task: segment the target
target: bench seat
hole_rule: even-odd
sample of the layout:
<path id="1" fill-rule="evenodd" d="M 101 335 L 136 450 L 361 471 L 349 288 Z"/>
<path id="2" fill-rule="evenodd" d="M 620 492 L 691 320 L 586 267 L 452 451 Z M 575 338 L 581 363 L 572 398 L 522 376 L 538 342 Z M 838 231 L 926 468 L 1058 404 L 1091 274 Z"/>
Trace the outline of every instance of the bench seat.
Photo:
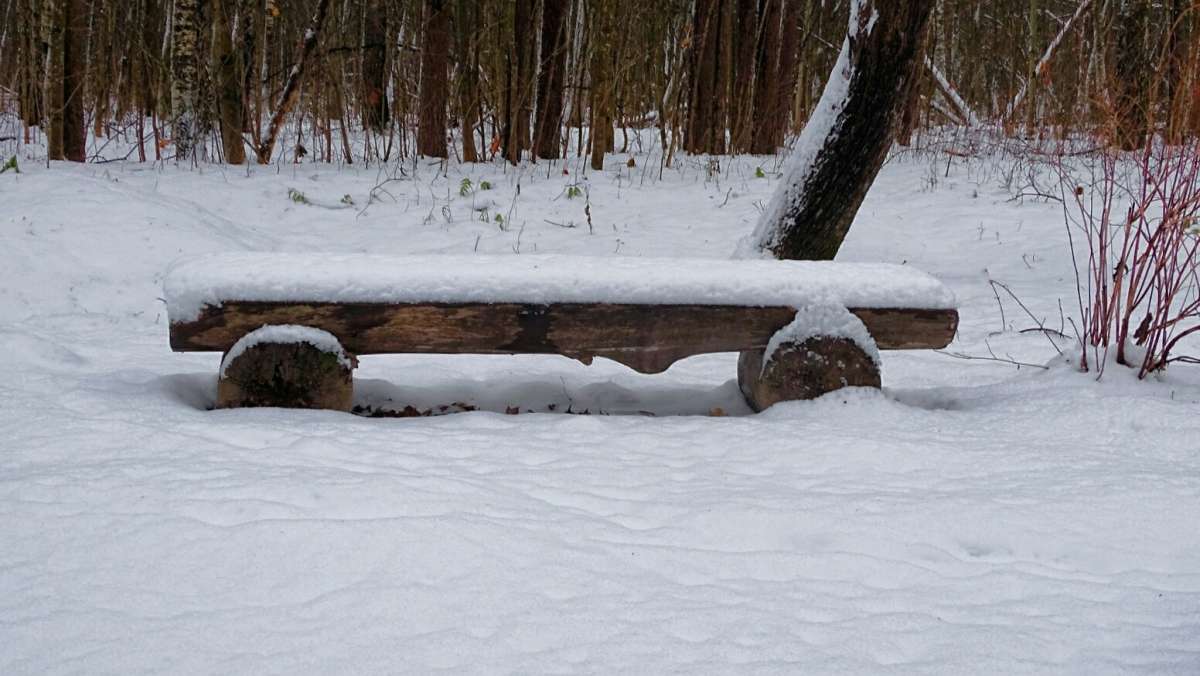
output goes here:
<path id="1" fill-rule="evenodd" d="M 303 325 L 324 330 L 336 336 L 348 352 L 358 355 L 385 353 L 557 353 L 589 362 L 595 356 L 610 358 L 642 372 L 660 372 L 679 359 L 697 354 L 764 349 L 774 333 L 792 321 L 798 307 L 829 305 L 845 307 L 858 316 L 881 349 L 941 348 L 952 340 L 959 320 L 952 294 L 937 279 L 910 267 L 897 265 L 799 261 L 588 257 L 549 255 L 393 256 L 340 254 L 233 253 L 192 258 L 175 266 L 164 280 L 172 348 L 177 351 L 228 351 L 242 336 L 264 325 Z"/>

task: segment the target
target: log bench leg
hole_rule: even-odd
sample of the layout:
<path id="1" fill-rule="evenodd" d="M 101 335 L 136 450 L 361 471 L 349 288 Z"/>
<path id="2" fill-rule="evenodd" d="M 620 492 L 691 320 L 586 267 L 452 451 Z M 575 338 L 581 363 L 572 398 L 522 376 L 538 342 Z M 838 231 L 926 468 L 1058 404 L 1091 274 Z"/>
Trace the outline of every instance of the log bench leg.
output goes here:
<path id="1" fill-rule="evenodd" d="M 780 401 L 813 399 L 832 391 L 849 386 L 881 387 L 879 368 L 874 359 L 855 341 L 845 338 L 815 336 L 798 341 L 784 341 L 778 344 L 764 368 L 765 350 L 741 351 L 738 363 L 738 378 L 739 386 L 749 405 L 756 411 L 761 411 Z"/>
<path id="2" fill-rule="evenodd" d="M 319 409 L 350 411 L 353 404 L 353 385 L 352 372 L 357 360 L 344 352 L 333 336 L 325 332 L 303 327 L 265 327 L 247 335 L 230 349 L 222 363 L 217 394 L 216 408 L 269 407 Z"/>

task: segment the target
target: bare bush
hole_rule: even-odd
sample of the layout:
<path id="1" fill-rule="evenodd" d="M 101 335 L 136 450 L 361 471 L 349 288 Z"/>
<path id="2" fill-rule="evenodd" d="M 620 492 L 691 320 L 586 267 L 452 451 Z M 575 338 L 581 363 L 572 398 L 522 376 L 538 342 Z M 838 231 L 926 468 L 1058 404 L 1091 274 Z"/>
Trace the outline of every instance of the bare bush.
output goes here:
<path id="1" fill-rule="evenodd" d="M 1111 349 L 1117 363 L 1136 368 L 1139 378 L 1164 369 L 1172 362 L 1198 362 L 1194 357 L 1176 354 L 1182 340 L 1200 329 L 1200 143 L 1195 138 L 1179 144 L 1152 141 L 1142 150 L 1130 154 L 1111 149 L 1080 157 L 1058 160 L 1065 219 L 1075 264 L 1080 316 L 1081 367 L 1102 372 Z"/>

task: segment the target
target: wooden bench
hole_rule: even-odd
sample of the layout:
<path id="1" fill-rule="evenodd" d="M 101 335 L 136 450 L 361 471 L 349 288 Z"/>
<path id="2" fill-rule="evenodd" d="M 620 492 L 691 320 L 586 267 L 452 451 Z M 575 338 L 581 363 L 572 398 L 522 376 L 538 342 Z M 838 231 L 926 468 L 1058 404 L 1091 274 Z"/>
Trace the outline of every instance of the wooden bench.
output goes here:
<path id="1" fill-rule="evenodd" d="M 226 352 L 221 380 L 272 377 L 288 390 L 285 396 L 262 392 L 252 398 L 232 384 L 219 389 L 218 406 L 275 405 L 349 408 L 353 356 L 387 353 L 561 354 L 587 363 L 604 356 L 644 373 L 659 373 L 681 358 L 704 353 L 740 352 L 739 380 L 750 404 L 757 410 L 783 399 L 807 398 L 844 385 L 880 385 L 871 339 L 881 349 L 941 348 L 953 340 L 958 320 L 953 297 L 939 281 L 908 266 L 791 261 L 613 258 L 558 256 L 385 256 L 239 253 L 208 256 L 183 262 L 169 272 L 165 284 L 173 350 Z M 329 333 L 350 357 L 319 377 L 299 365 L 307 352 L 331 352 L 317 340 L 258 340 L 238 346 L 232 365 L 229 353 L 242 338 L 265 326 L 306 327 Z M 822 327 L 839 316 L 845 326 L 865 328 L 866 340 Z M 308 391 L 323 387 L 338 391 L 331 398 Z M 819 324 L 806 333 L 805 320 Z"/>

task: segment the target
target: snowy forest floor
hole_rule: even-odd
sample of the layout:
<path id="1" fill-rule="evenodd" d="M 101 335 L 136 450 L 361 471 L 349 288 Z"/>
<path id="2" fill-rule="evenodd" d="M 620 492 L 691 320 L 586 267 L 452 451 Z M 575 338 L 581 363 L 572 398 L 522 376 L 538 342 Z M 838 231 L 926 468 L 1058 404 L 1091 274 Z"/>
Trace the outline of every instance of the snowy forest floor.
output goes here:
<path id="1" fill-rule="evenodd" d="M 1046 325 L 1070 334 L 1077 303 L 1061 208 L 1052 201 L 1015 198 L 1002 160 L 892 159 L 872 189 L 840 258 L 914 265 L 943 279 L 958 295 L 963 325 L 949 352 L 1051 366 L 1045 369 L 924 351 L 884 353 L 884 392 L 852 390 L 751 415 L 737 392 L 734 355 L 702 355 L 650 377 L 600 359 L 590 368 L 562 357 L 374 356 L 360 362 L 358 404 L 379 408 L 469 412 L 412 419 L 276 410 L 211 411 L 219 354 L 172 354 L 160 295 L 163 272 L 180 255 L 237 250 L 728 257 L 775 186 L 775 158 L 723 158 L 714 177 L 703 158 L 682 158 L 659 179 L 656 156 L 633 169 L 614 156 L 607 171 L 581 179 L 578 165 L 452 166 L 444 178 L 428 162 L 383 185 L 379 170 L 318 165 L 185 169 L 128 164 L 23 166 L 0 182 L 0 673 L 690 672 L 1197 673 L 1200 660 L 1200 370 L 1184 366 L 1144 383 L 1113 365 L 1101 381 L 1072 369 L 1010 296 L 997 297 L 989 279 L 1005 283 Z"/>

